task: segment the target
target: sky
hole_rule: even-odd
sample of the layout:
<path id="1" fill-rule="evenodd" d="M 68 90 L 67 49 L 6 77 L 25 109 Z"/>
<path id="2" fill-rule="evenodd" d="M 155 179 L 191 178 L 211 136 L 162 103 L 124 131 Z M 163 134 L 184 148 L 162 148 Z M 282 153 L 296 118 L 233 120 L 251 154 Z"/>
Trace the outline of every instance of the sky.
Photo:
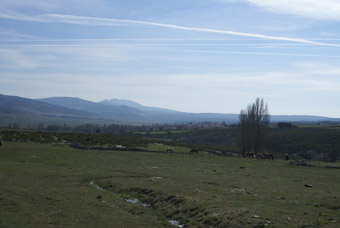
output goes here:
<path id="1" fill-rule="evenodd" d="M 258 97 L 263 98 L 268 105 L 270 113 L 276 115 L 316 115 L 340 118 L 340 1 L 334 0 L 142 0 L 0 0 L 0 94 L 19 96 L 29 98 L 41 98 L 61 96 L 77 97 L 95 102 L 112 98 L 128 99 L 144 105 L 173 109 L 186 112 L 203 113 L 238 113 Z"/>

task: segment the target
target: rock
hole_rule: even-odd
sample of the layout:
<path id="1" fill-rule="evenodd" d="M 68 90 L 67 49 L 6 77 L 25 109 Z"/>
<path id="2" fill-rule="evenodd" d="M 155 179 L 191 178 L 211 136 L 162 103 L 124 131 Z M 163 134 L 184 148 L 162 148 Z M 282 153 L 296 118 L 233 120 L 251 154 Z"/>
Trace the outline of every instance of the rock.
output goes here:
<path id="1" fill-rule="evenodd" d="M 95 198 L 97 199 L 102 199 L 102 196 L 100 195 Z"/>
<path id="2" fill-rule="evenodd" d="M 306 184 L 303 186 L 307 187 L 311 187 L 310 188 L 314 186 L 310 184 Z"/>
<path id="3" fill-rule="evenodd" d="M 252 218 L 260 218 L 260 216 L 258 215 L 253 215 Z"/>
<path id="4" fill-rule="evenodd" d="M 243 166 L 238 167 L 241 169 L 245 169 L 245 167 Z"/>

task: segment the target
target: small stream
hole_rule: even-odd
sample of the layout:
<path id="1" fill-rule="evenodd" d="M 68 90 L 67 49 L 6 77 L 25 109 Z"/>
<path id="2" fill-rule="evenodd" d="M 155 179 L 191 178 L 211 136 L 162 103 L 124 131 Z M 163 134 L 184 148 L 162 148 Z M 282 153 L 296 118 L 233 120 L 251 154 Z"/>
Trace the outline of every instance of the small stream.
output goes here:
<path id="1" fill-rule="evenodd" d="M 105 191 L 107 190 L 94 183 L 94 181 L 93 179 L 90 183 L 90 184 L 95 186 L 98 190 Z"/>

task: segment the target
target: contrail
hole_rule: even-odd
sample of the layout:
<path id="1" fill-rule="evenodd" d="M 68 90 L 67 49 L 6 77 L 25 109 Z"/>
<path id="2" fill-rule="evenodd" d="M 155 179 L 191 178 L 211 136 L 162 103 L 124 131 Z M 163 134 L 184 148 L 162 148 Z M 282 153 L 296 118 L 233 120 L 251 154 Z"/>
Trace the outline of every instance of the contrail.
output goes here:
<path id="1" fill-rule="evenodd" d="M 91 17 L 70 15 L 58 14 L 46 14 L 35 16 L 18 15 L 14 15 L 0 14 L 0 17 L 3 18 L 17 20 L 29 21 L 47 23 L 61 23 L 76 24 L 87 25 L 110 26 L 116 26 L 119 24 L 123 24 L 144 25 L 158 27 L 169 28 L 179 30 L 192 31 L 210 33 L 220 34 L 224 34 L 243 37 L 255 38 L 269 40 L 274 40 L 285 41 L 308 44 L 315 45 L 329 46 L 340 47 L 339 45 L 312 41 L 312 40 L 296 38 L 266 35 L 254 33 L 239 32 L 226 30 L 203 28 L 190 27 L 170 24 L 161 23 L 145 21 L 138 20 L 118 19 L 111 18 Z"/>
<path id="2" fill-rule="evenodd" d="M 176 25 L 152 22 L 136 20 L 119 19 L 105 18 L 94 17 L 76 16 L 72 15 L 52 14 L 46 14 L 39 16 L 46 19 L 55 19 L 49 22 L 58 22 L 78 24 L 96 25 L 109 26 L 113 26 L 118 24 L 116 23 L 143 25 L 170 28 L 180 30 L 193 31 L 211 33 L 232 35 L 237 36 L 257 38 L 269 40 L 273 40 L 288 41 L 293 42 L 310 44 L 317 45 L 321 45 L 334 46 L 331 44 L 329 44 L 303 39 L 286 37 L 272 36 L 260 34 L 239 32 L 224 30 L 213 29 L 201 28 L 189 27 Z"/>

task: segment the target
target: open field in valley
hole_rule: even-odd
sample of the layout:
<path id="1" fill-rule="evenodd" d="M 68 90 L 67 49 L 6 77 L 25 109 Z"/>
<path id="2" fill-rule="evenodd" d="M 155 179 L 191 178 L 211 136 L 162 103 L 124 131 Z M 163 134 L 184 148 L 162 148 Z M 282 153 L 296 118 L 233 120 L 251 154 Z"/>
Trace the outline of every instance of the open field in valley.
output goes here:
<path id="1" fill-rule="evenodd" d="M 182 225 L 186 227 L 340 227 L 340 174 L 339 169 L 291 166 L 288 161 L 281 160 L 269 161 L 261 161 L 252 159 L 212 156 L 207 154 L 193 155 L 178 153 L 171 154 L 142 152 L 77 150 L 66 145 L 19 142 L 5 142 L 0 151 L 0 227 L 174 227 Z M 310 184 L 314 187 L 304 187 Z"/>

